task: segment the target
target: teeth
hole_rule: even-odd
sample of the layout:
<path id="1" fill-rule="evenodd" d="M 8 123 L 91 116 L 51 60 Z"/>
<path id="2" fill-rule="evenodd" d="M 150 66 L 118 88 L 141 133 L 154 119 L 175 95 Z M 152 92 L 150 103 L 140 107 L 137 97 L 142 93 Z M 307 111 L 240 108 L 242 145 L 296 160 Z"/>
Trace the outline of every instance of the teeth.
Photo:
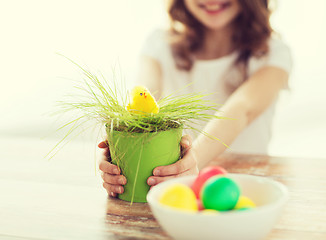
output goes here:
<path id="1" fill-rule="evenodd" d="M 217 4 L 215 5 L 206 5 L 205 8 L 210 11 L 216 11 L 220 9 L 221 7 L 221 5 Z"/>

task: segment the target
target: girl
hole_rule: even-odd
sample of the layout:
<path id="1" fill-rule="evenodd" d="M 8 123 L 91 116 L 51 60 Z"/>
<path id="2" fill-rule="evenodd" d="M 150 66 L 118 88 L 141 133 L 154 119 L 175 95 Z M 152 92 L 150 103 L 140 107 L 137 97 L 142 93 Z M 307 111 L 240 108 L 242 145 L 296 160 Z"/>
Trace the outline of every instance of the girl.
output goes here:
<path id="1" fill-rule="evenodd" d="M 171 93 L 192 82 L 192 88 L 185 88 L 184 91 L 207 92 L 217 92 L 218 99 L 211 99 L 223 104 L 218 114 L 235 120 L 215 120 L 208 123 L 203 130 L 209 134 L 217 137 L 230 147 L 229 151 L 247 153 L 266 154 L 271 134 L 271 127 L 277 96 L 282 89 L 287 87 L 291 63 L 291 57 L 288 48 L 279 40 L 273 39 L 269 19 L 268 0 L 170 0 L 168 10 L 171 20 L 171 27 L 169 31 L 156 31 L 148 39 L 143 49 L 142 54 L 140 73 L 142 84 L 148 87 L 152 92 L 156 92 L 156 97 Z M 200 135 L 191 147 L 190 136 L 184 136 L 181 142 L 185 154 L 181 160 L 169 166 L 160 166 L 154 169 L 153 174 L 148 180 L 148 184 L 152 186 L 171 178 L 184 175 L 195 174 L 210 161 L 226 150 L 223 144 Z M 107 161 L 109 150 L 106 143 L 102 142 L 98 146 L 105 149 L 105 157 L 101 162 L 99 167 L 103 172 L 102 177 L 104 181 L 103 186 L 112 197 L 124 191 L 123 186 L 127 181 L 125 177 L 120 174 L 120 169 Z"/>

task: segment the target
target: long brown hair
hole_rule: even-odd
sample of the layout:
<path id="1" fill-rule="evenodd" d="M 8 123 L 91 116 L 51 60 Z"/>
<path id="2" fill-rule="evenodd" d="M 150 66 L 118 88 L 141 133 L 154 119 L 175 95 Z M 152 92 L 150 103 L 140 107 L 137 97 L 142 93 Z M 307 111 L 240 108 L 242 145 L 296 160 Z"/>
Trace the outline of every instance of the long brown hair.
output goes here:
<path id="1" fill-rule="evenodd" d="M 268 48 L 267 41 L 271 34 L 272 30 L 269 21 L 270 12 L 268 8 L 268 0 L 238 0 L 241 10 L 234 22 L 235 29 L 232 38 L 236 50 L 238 50 L 239 54 L 235 64 L 245 69 L 248 61 L 251 56 L 262 56 L 268 52 Z M 184 0 L 169 0 L 168 11 L 171 21 L 171 30 L 172 34 L 171 43 L 172 53 L 175 60 L 175 63 L 178 69 L 189 71 L 192 67 L 194 62 L 194 52 L 202 47 L 203 41 L 204 26 L 196 19 L 192 15 L 187 9 L 184 3 Z"/>

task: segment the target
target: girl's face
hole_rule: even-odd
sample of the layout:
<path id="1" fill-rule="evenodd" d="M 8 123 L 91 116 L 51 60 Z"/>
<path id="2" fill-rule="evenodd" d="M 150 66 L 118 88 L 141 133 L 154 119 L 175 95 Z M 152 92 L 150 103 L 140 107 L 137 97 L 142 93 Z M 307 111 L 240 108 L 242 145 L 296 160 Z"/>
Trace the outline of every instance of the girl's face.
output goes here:
<path id="1" fill-rule="evenodd" d="M 184 0 L 185 5 L 189 12 L 201 23 L 207 28 L 211 30 L 219 30 L 224 28 L 231 24 L 232 21 L 237 17 L 240 12 L 240 8 L 238 0 Z"/>

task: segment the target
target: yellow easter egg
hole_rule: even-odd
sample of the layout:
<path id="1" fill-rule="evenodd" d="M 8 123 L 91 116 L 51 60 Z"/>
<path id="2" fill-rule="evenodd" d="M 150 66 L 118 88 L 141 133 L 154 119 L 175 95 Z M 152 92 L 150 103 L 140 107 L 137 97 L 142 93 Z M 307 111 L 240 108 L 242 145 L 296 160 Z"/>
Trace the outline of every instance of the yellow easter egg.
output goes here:
<path id="1" fill-rule="evenodd" d="M 207 215 L 215 215 L 219 214 L 219 211 L 211 209 L 205 209 L 201 211 L 200 210 L 200 214 Z"/>
<path id="2" fill-rule="evenodd" d="M 166 188 L 163 192 L 159 199 L 159 202 L 164 205 L 172 207 L 180 210 L 191 211 L 198 211 L 197 202 L 196 196 L 195 195 L 191 188 L 186 185 L 182 184 L 175 184 Z"/>
<path id="3" fill-rule="evenodd" d="M 240 196 L 238 201 L 235 207 L 233 208 L 236 210 L 251 208 L 252 208 L 256 207 L 255 203 L 252 200 L 245 196 Z"/>

